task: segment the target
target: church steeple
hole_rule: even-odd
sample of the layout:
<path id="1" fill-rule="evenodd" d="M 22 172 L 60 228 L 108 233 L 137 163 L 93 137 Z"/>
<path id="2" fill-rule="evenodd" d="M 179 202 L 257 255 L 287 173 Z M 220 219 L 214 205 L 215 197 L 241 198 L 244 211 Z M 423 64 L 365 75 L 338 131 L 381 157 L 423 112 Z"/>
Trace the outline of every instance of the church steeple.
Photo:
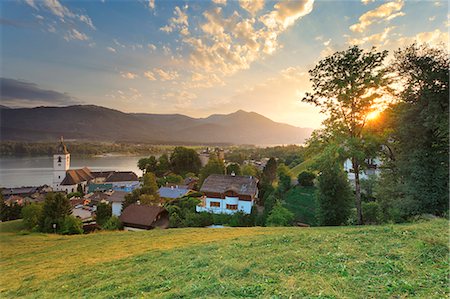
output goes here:
<path id="1" fill-rule="evenodd" d="M 56 148 L 56 152 L 53 157 L 53 187 L 54 191 L 59 191 L 63 190 L 60 184 L 66 176 L 66 172 L 70 167 L 70 154 L 67 149 L 64 143 L 63 137 L 61 136 L 60 142 Z"/>
<path id="2" fill-rule="evenodd" d="M 57 148 L 57 154 L 63 154 L 61 155 L 69 154 L 68 150 L 67 149 L 67 148 L 64 143 L 63 136 L 61 136 L 60 141 L 60 143 Z"/>

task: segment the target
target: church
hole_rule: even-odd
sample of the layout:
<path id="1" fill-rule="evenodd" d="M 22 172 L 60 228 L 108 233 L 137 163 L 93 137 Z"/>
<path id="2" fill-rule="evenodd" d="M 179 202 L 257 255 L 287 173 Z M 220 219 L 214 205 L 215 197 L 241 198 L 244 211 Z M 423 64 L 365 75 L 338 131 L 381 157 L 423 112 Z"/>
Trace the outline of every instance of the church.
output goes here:
<path id="1" fill-rule="evenodd" d="M 84 193 L 86 193 L 89 184 L 102 184 L 108 186 L 111 190 L 118 191 L 123 191 L 130 192 L 139 187 L 140 183 L 137 175 L 131 171 L 125 171 L 121 172 L 117 171 L 103 171 L 93 172 L 87 167 L 79 169 L 70 169 L 70 155 L 64 142 L 62 137 L 53 158 L 53 182 L 52 186 L 54 191 L 63 191 L 69 193 L 76 192 L 80 185 Z"/>

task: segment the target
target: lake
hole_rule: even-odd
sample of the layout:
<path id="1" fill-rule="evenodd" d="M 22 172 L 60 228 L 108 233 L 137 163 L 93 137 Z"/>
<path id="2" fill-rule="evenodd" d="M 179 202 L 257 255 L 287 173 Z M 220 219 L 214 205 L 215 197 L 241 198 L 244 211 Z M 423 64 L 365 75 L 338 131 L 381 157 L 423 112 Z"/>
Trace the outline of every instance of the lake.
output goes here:
<path id="1" fill-rule="evenodd" d="M 42 156 L 40 157 L 0 157 L 0 187 L 40 186 L 46 184 L 51 186 L 53 178 L 53 157 Z M 109 170 L 126 171 L 134 171 L 138 176 L 142 176 L 142 172 L 137 166 L 137 161 L 143 156 L 114 156 L 91 157 L 83 157 L 71 156 L 71 169 L 81 168 L 85 166 L 90 168 L 93 171 Z"/>

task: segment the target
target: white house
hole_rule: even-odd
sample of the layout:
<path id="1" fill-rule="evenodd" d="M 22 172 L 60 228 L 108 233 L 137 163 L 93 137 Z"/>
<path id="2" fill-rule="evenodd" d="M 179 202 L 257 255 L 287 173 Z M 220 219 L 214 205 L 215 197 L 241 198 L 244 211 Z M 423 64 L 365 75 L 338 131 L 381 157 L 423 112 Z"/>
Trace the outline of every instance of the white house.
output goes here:
<path id="1" fill-rule="evenodd" d="M 227 214 L 232 214 L 241 211 L 247 214 L 250 214 L 253 205 L 258 196 L 257 179 L 251 176 L 222 175 L 214 174 L 209 176 L 204 182 L 200 190 L 205 194 L 200 204 L 196 207 L 196 211 L 200 212 L 204 211 L 218 214 L 222 213 Z"/>
<path id="2" fill-rule="evenodd" d="M 121 191 L 113 191 L 112 193 L 107 200 L 107 201 L 111 203 L 112 209 L 112 215 L 119 216 L 121 215 L 123 202 L 125 201 L 125 197 L 128 193 L 129 192 Z"/>
<path id="3" fill-rule="evenodd" d="M 379 167 L 381 164 L 381 160 L 378 158 L 374 158 L 372 159 L 367 159 L 362 163 L 360 171 L 360 179 L 368 179 L 370 175 L 378 175 L 380 171 Z M 348 178 L 351 182 L 355 180 L 355 174 L 354 172 L 352 163 L 350 159 L 347 159 L 344 163 L 344 169 L 347 173 L 348 174 Z"/>

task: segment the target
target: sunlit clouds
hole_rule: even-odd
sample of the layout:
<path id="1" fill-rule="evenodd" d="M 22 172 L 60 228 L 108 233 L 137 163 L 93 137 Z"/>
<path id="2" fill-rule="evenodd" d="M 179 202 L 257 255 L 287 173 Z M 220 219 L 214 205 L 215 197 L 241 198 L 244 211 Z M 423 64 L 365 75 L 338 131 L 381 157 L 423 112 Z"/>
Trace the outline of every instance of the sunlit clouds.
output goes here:
<path id="1" fill-rule="evenodd" d="M 365 0 L 341 1 L 288 0 L 284 1 L 238 0 L 185 1 L 181 0 L 95 1 L 22 0 L 2 2 L 2 9 L 6 12 L 2 21 L 3 54 L 2 71 L 4 76 L 36 84 L 50 90 L 69 94 L 81 102 L 101 105 L 127 112 L 168 113 L 180 113 L 195 117 L 204 117 L 214 113 L 230 113 L 240 109 L 257 112 L 277 121 L 304 127 L 319 127 L 322 119 L 317 108 L 301 102 L 301 98 L 310 88 L 308 71 L 321 59 L 354 44 L 366 49 L 373 48 L 392 51 L 415 42 L 448 45 L 448 3 L 444 1 Z"/>

